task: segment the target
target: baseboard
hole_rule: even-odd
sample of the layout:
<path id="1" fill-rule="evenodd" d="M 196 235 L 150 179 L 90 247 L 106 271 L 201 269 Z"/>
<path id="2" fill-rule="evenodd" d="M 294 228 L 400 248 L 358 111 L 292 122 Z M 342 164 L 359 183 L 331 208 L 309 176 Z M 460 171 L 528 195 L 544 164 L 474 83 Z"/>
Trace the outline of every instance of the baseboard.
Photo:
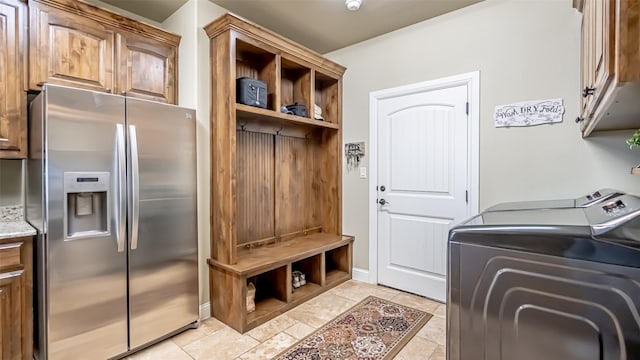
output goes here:
<path id="1" fill-rule="evenodd" d="M 352 268 L 352 279 L 355 280 L 363 282 L 369 283 L 369 272 L 370 271 L 358 268 L 353 267 L 355 268 Z"/>
<path id="2" fill-rule="evenodd" d="M 207 319 L 211 317 L 211 313 L 210 302 L 206 302 L 208 303 L 201 304 L 199 309 L 200 319 L 202 321 Z"/>

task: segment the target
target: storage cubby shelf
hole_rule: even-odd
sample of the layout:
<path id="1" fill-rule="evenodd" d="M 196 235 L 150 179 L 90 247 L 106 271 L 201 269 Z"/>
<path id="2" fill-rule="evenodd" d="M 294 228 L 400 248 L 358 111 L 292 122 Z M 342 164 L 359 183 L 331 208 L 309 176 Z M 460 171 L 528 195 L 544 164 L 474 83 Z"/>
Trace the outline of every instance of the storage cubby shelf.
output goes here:
<path id="1" fill-rule="evenodd" d="M 326 273 L 326 284 L 330 285 L 333 284 L 338 284 L 347 280 L 351 278 L 351 275 L 347 272 L 342 271 L 338 270 L 331 270 Z"/>
<path id="2" fill-rule="evenodd" d="M 263 125 L 266 123 L 271 123 L 274 125 L 282 127 L 302 127 L 311 129 L 318 128 L 324 128 L 337 130 L 340 128 L 339 124 L 333 123 L 287 114 L 281 113 L 274 111 L 242 104 L 236 104 L 237 124 L 239 126 L 254 123 Z"/>
<path id="3" fill-rule="evenodd" d="M 286 302 L 274 298 L 270 298 L 256 303 L 256 308 L 254 312 L 247 314 L 247 323 L 255 323 L 260 321 L 262 317 L 268 316 L 272 313 L 281 309 L 287 305 Z"/>
<path id="4" fill-rule="evenodd" d="M 354 236 L 328 234 L 324 233 L 315 233 L 309 235 L 303 236 L 290 240 L 243 251 L 239 256 L 239 261 L 235 264 L 225 264 L 212 259 L 208 260 L 210 264 L 235 274 L 248 276 L 266 271 L 283 265 L 288 263 L 297 261 L 325 251 L 346 245 L 354 240 Z"/>

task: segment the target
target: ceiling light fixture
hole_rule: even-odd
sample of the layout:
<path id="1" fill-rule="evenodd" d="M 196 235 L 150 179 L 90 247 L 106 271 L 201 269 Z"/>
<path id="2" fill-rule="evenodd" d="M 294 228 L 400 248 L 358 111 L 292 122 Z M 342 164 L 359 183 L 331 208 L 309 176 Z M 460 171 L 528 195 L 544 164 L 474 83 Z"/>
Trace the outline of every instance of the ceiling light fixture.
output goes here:
<path id="1" fill-rule="evenodd" d="M 363 0 L 346 0 L 345 3 L 346 6 L 349 10 L 354 11 L 358 10 L 360 8 L 362 1 Z"/>

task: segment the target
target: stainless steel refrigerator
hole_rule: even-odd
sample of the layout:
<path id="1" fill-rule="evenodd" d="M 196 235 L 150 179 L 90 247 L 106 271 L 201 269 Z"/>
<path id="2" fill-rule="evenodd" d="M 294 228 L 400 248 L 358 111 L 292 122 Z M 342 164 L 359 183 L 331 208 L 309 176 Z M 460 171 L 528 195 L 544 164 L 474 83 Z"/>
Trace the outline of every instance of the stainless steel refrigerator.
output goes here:
<path id="1" fill-rule="evenodd" d="M 35 312 L 36 324 L 35 345 L 37 359 L 104 359 L 121 356 L 197 323 L 199 316 L 197 254 L 196 195 L 196 128 L 194 111 L 174 106 L 109 94 L 49 85 L 30 104 L 30 151 L 27 169 L 27 220 L 38 229 L 35 265 Z"/>

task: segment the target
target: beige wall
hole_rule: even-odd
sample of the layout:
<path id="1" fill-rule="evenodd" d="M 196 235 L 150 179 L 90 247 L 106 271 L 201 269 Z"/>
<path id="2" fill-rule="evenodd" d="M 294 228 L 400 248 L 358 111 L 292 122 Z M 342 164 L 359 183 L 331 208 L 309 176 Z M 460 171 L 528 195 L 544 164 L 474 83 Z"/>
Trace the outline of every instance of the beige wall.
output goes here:
<path id="1" fill-rule="evenodd" d="M 640 193 L 640 180 L 629 175 L 629 168 L 640 160 L 640 152 L 631 152 L 623 141 L 631 132 L 625 132 L 582 139 L 573 120 L 577 115 L 579 103 L 579 36 L 581 15 L 571 7 L 571 0 L 488 0 L 482 3 L 328 54 L 330 58 L 346 66 L 343 101 L 344 141 L 369 141 L 369 92 L 377 90 L 478 70 L 480 74 L 480 209 L 502 201 L 572 197 L 603 186 L 615 187 L 629 192 Z M 368 180 L 359 180 L 357 172 L 345 172 L 343 195 L 343 232 L 356 235 L 354 266 L 368 270 L 368 213 L 371 203 L 368 199 Z M 524 128 L 494 128 L 492 115 L 495 105 L 521 101 L 558 97 L 564 98 L 566 109 L 563 123 Z M 364 166 L 368 166 L 368 159 L 364 158 Z"/>
<path id="2" fill-rule="evenodd" d="M 202 27 L 228 11 L 206 0 L 190 0 L 168 19 L 163 22 L 162 27 L 172 32 L 182 35 L 179 58 L 179 105 L 196 108 L 198 160 L 197 168 L 198 188 L 198 225 L 200 296 L 200 304 L 209 302 L 208 266 L 206 261 L 210 253 L 210 158 L 209 135 L 210 93 L 209 40 Z"/>

